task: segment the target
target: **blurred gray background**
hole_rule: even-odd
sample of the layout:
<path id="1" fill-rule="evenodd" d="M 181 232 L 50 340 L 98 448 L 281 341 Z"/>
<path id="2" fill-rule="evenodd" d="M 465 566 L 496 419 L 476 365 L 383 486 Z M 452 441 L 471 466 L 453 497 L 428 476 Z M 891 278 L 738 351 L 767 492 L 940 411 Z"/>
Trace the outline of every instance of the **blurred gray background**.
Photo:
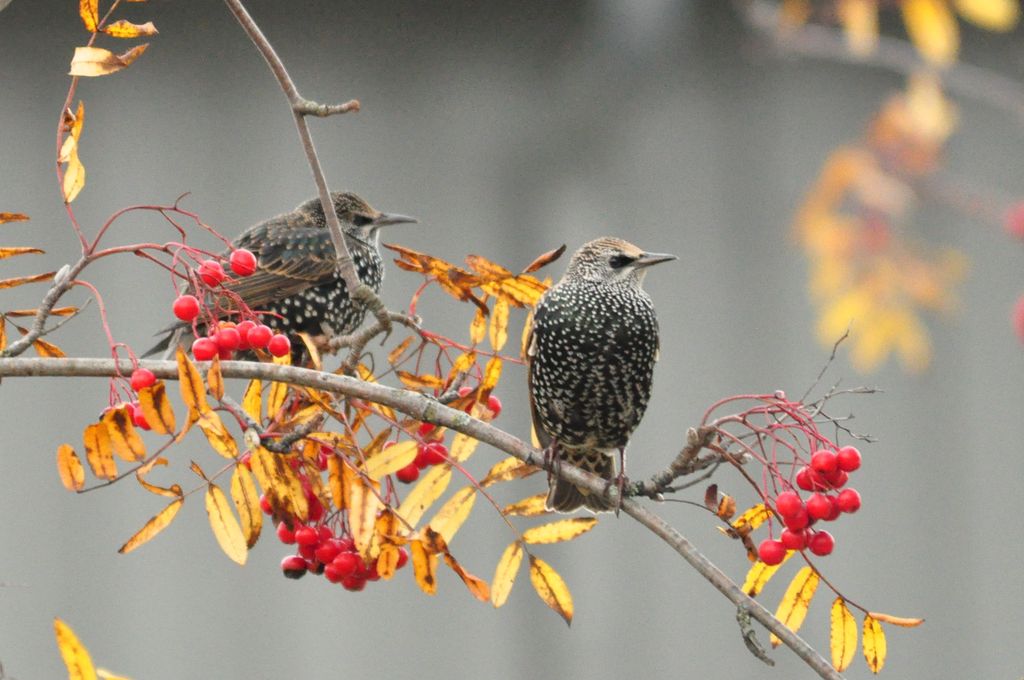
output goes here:
<path id="1" fill-rule="evenodd" d="M 874 68 L 780 59 L 762 51 L 726 2 L 520 2 L 510 3 L 371 2 L 250 2 L 251 8 L 305 94 L 322 101 L 362 100 L 363 113 L 311 123 L 331 186 L 356 190 L 382 209 L 416 214 L 423 223 L 385 237 L 456 261 L 472 251 L 517 268 L 551 247 L 611 233 L 681 257 L 646 279 L 662 322 L 662 356 L 650 411 L 631 444 L 631 475 L 647 475 L 664 465 L 708 404 L 726 394 L 781 389 L 797 395 L 813 380 L 828 355 L 813 339 L 805 260 L 788 236 L 791 215 L 831 149 L 856 135 L 900 78 Z M 672 552 L 626 517 L 606 519 L 579 541 L 537 550 L 568 579 L 578 610 L 571 629 L 541 604 L 523 574 L 502 610 L 476 603 L 447 571 L 434 598 L 421 594 L 408 572 L 354 595 L 317 578 L 286 582 L 277 565 L 287 550 L 268 534 L 240 569 L 218 552 L 199 497 L 191 497 L 173 527 L 137 553 L 119 557 L 117 547 L 163 505 L 131 482 L 79 497 L 62 490 L 53 463 L 57 445 L 72 441 L 107 402 L 105 380 L 8 380 L 0 386 L 0 660 L 17 680 L 63 677 L 51 630 L 54 615 L 70 622 L 100 665 L 140 680 L 195 678 L 440 678 L 808 677 L 812 674 L 785 648 L 774 653 L 776 669 L 765 668 L 742 647 L 730 605 Z M 835 410 L 857 412 L 856 428 L 876 436 L 855 483 L 866 499 L 861 512 L 837 525 L 838 549 L 824 564 L 830 579 L 871 609 L 928 619 L 919 630 L 889 629 L 888 678 L 1017 678 L 1022 674 L 1021 457 L 1024 356 L 1007 319 L 1021 287 L 1021 251 L 996 226 L 927 207 L 914 223 L 923 238 L 963 248 L 973 262 L 961 312 L 949 323 L 934 323 L 934 367 L 912 378 L 891 362 L 875 375 L 857 376 L 842 355 L 830 375 L 849 385 L 878 384 L 885 394 L 846 401 Z M 314 194 L 286 105 L 263 63 L 221 4 L 159 1 L 124 7 L 129 19 L 154 20 L 161 32 L 141 60 L 124 73 L 80 84 L 87 117 L 81 149 L 89 184 L 73 206 L 89 232 L 122 205 L 169 202 L 189 191 L 185 204 L 229 236 Z M 16 0 L 0 17 L 0 210 L 26 212 L 33 221 L 2 227 L 4 245 L 42 245 L 49 254 L 0 264 L 0 278 L 56 267 L 77 255 L 53 176 L 54 135 L 72 48 L 86 40 L 74 2 Z M 1004 194 L 1020 194 L 1024 127 L 1004 113 L 965 101 L 962 128 L 949 144 L 949 169 Z M 168 318 L 171 287 L 140 260 L 125 258 L 87 273 L 105 293 L 116 336 L 141 348 Z M 748 565 L 735 544 L 720 536 L 706 514 L 680 503 L 658 508 L 728 573 L 741 581 Z M 481 505 L 452 547 L 469 569 L 488 579 L 510 535 Z M 1020 34 L 999 37 L 965 29 L 965 59 L 1019 78 L 1024 62 Z M 107 349 L 93 309 L 51 338 L 72 355 L 103 355 Z M 499 424 L 526 437 L 529 426 L 521 368 L 509 368 L 500 392 L 507 406 Z M 130 215 L 110 235 L 118 242 L 172 238 L 156 218 Z M 422 309 L 435 329 L 468 321 L 467 310 L 431 292 Z M 802 630 L 807 640 L 827 653 L 828 597 L 823 590 Z M 174 451 L 175 479 L 186 481 L 188 459 L 216 465 L 204 441 L 193 436 Z M 400 307 L 420 280 L 391 267 L 385 300 Z M 4 307 L 29 306 L 43 293 L 39 287 L 4 293 Z M 721 488 L 751 500 L 737 475 L 719 475 Z M 540 490 L 540 479 L 501 493 L 508 501 Z M 859 652 L 848 677 L 869 677 Z M 786 579 L 762 596 L 773 610 Z M 498 459 L 495 451 L 479 451 L 478 469 Z"/>

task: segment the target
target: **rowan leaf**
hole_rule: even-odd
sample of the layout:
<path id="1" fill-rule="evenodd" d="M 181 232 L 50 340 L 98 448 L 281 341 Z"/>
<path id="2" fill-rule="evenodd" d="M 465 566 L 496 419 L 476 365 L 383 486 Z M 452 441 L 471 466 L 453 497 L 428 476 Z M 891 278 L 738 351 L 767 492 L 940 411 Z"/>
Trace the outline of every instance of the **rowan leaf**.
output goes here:
<path id="1" fill-rule="evenodd" d="M 842 597 L 837 597 L 834 601 L 831 609 L 830 644 L 831 656 L 833 667 L 839 672 L 845 671 L 849 666 L 855 656 L 857 644 L 857 623 Z"/>
<path id="2" fill-rule="evenodd" d="M 488 331 L 487 313 L 482 309 L 477 307 L 475 311 L 474 318 L 470 325 L 470 340 L 473 345 L 479 344 L 484 338 Z"/>
<path id="3" fill-rule="evenodd" d="M 523 533 L 522 540 L 529 544 L 547 544 L 571 540 L 591 530 L 597 523 L 597 518 L 591 517 L 579 517 L 559 520 L 529 529 Z"/>
<path id="4" fill-rule="evenodd" d="M 389 364 L 393 365 L 397 363 L 401 357 L 409 347 L 411 345 L 414 338 L 410 335 L 405 338 L 402 342 L 389 352 L 387 359 Z"/>
<path id="5" fill-rule="evenodd" d="M 508 546 L 497 564 L 491 586 L 491 603 L 496 608 L 501 607 L 507 600 L 515 581 L 524 554 L 523 545 L 519 540 Z"/>
<path id="6" fill-rule="evenodd" d="M 178 498 L 173 501 L 159 513 L 153 517 L 118 550 L 119 553 L 126 554 L 134 550 L 152 539 L 172 522 L 184 501 L 184 498 Z"/>
<path id="7" fill-rule="evenodd" d="M 244 565 L 248 554 L 245 537 L 239 524 L 231 510 L 231 505 L 222 490 L 216 484 L 208 484 L 205 500 L 206 509 L 212 531 L 220 547 L 229 558 L 240 565 Z"/>
<path id="8" fill-rule="evenodd" d="M 145 480 L 145 476 L 150 471 L 144 467 L 136 472 L 136 479 L 143 488 L 150 492 L 160 496 L 171 498 L 183 498 L 183 492 L 181 488 L 178 484 L 173 484 L 169 487 L 161 487 Z M 156 459 L 163 460 L 165 465 L 167 463 L 166 459 Z"/>
<path id="9" fill-rule="evenodd" d="M 878 621 L 902 627 L 911 628 L 916 627 L 924 623 L 924 618 L 914 618 L 898 617 L 878 612 L 869 612 L 870 616 Z"/>
<path id="10" fill-rule="evenodd" d="M 330 455 L 328 458 L 328 483 L 333 504 L 339 512 L 347 508 L 346 502 L 347 494 L 344 488 L 344 481 L 343 470 L 347 468 L 338 455 Z"/>
<path id="11" fill-rule="evenodd" d="M 742 535 L 743 534 L 755 530 L 772 515 L 771 511 L 764 503 L 759 503 L 744 511 L 736 520 L 731 523 L 731 527 Z"/>
<path id="12" fill-rule="evenodd" d="M 68 680 L 97 680 L 96 672 L 88 650 L 80 641 L 72 629 L 59 618 L 54 618 L 54 627 L 56 643 L 64 663 L 68 671 Z"/>
<path id="13" fill-rule="evenodd" d="M 539 471 L 539 468 L 529 465 L 517 458 L 510 456 L 493 465 L 485 477 L 479 484 L 483 487 L 487 487 L 497 483 L 527 477 Z"/>
<path id="14" fill-rule="evenodd" d="M 136 46 L 119 55 L 103 48 L 91 47 L 76 47 L 74 55 L 71 61 L 69 75 L 73 76 L 92 77 L 104 76 L 122 70 L 130 65 L 148 48 L 149 44 L 145 43 Z"/>
<path id="15" fill-rule="evenodd" d="M 956 57 L 959 45 L 959 34 L 956 21 L 948 4 L 943 0 L 904 0 L 901 5 L 907 32 L 918 51 L 928 60 L 940 65 L 952 63 Z"/>
<path id="16" fill-rule="evenodd" d="M 182 430 L 182 434 L 205 413 L 211 411 L 206 398 L 206 389 L 199 371 L 180 346 L 176 351 L 176 357 L 179 380 L 179 387 L 183 402 L 188 408 L 188 422 Z"/>
<path id="17" fill-rule="evenodd" d="M 478 600 L 485 602 L 490 599 L 490 590 L 489 586 L 485 581 L 465 570 L 449 552 L 444 552 L 444 558 L 445 562 L 460 578 L 466 586 L 470 593 Z"/>
<path id="18" fill-rule="evenodd" d="M 48 272 L 39 274 L 5 279 L 0 280 L 0 289 L 6 289 L 37 282 L 52 280 L 55 272 Z"/>
<path id="19" fill-rule="evenodd" d="M 0 247 L 0 259 L 4 259 L 26 254 L 41 254 L 46 252 L 40 249 L 32 247 Z M 18 316 L 18 314 L 12 314 L 12 316 Z"/>
<path id="20" fill-rule="evenodd" d="M 0 223 L 27 221 L 30 219 L 27 215 L 21 213 L 5 212 L 0 212 Z"/>
<path id="21" fill-rule="evenodd" d="M 809 566 L 805 566 L 795 575 L 782 599 L 774 616 L 792 631 L 797 633 L 807 614 L 810 604 L 820 580 L 818 574 Z M 781 644 L 781 640 L 772 633 L 770 640 L 773 648 Z"/>
<path id="22" fill-rule="evenodd" d="M 961 16 L 968 21 L 986 30 L 1004 32 L 1012 30 L 1018 23 L 1020 16 L 1020 8 L 1018 0 L 954 0 L 954 5 Z"/>
<path id="23" fill-rule="evenodd" d="M 455 534 L 470 515 L 476 499 L 476 489 L 468 485 L 452 495 L 431 519 L 428 524 L 429 528 L 441 536 L 446 544 L 450 543 Z"/>
<path id="24" fill-rule="evenodd" d="M 308 516 L 308 501 L 300 480 L 295 470 L 289 465 L 287 456 L 273 453 L 262 447 L 260 447 L 251 453 L 250 462 L 251 468 L 271 506 L 278 513 L 282 513 L 303 522 Z"/>
<path id="25" fill-rule="evenodd" d="M 508 337 L 509 307 L 508 299 L 503 297 L 496 300 L 492 310 L 489 328 L 489 338 L 491 346 L 496 352 L 502 349 L 507 341 Z"/>
<path id="26" fill-rule="evenodd" d="M 251 418 L 258 423 L 262 421 L 262 382 L 258 379 L 252 379 L 248 385 L 243 396 L 242 407 L 246 414 Z"/>
<path id="27" fill-rule="evenodd" d="M 146 456 L 146 449 L 141 437 L 136 430 L 126 405 L 109 410 L 102 416 L 102 421 L 107 424 L 108 432 L 113 450 L 121 459 L 127 462 L 134 462 L 143 460 Z"/>
<path id="28" fill-rule="evenodd" d="M 287 397 L 289 389 L 288 383 L 272 381 L 267 397 L 266 410 L 267 419 L 277 419 L 281 413 L 282 408 Z M 286 357 L 290 361 L 290 356 L 286 355 Z"/>
<path id="29" fill-rule="evenodd" d="M 883 629 L 880 622 L 868 613 L 864 618 L 863 629 L 863 639 L 862 646 L 865 659 L 870 670 L 877 675 L 882 669 L 886 659 L 887 645 Z"/>
<path id="30" fill-rule="evenodd" d="M 99 22 L 98 11 L 98 0 L 80 0 L 79 5 L 80 16 L 87 31 L 95 33 Z"/>
<path id="31" fill-rule="evenodd" d="M 160 381 L 151 386 L 144 388 L 138 392 L 139 404 L 145 419 L 152 431 L 158 434 L 172 434 L 176 427 L 175 417 L 169 400 L 166 394 L 166 389 L 164 381 Z"/>
<path id="32" fill-rule="evenodd" d="M 455 435 L 452 441 L 448 456 L 449 460 L 460 463 L 467 461 L 473 454 L 479 444 L 479 440 L 460 432 Z"/>
<path id="33" fill-rule="evenodd" d="M 416 540 L 409 542 L 410 558 L 413 566 L 416 582 L 427 595 L 436 595 L 437 585 L 436 574 L 437 576 L 438 555 L 432 552 L 428 552 L 422 540 Z"/>
<path id="34" fill-rule="evenodd" d="M 67 355 L 57 346 L 47 341 L 40 339 L 33 340 L 33 347 L 39 357 L 46 358 L 61 358 Z"/>
<path id="35" fill-rule="evenodd" d="M 502 514 L 509 516 L 521 516 L 525 517 L 542 515 L 550 513 L 546 507 L 546 493 L 539 493 L 503 507 Z"/>
<path id="36" fill-rule="evenodd" d="M 80 460 L 72 447 L 67 444 L 63 444 L 58 447 L 57 454 L 57 463 L 58 471 L 62 484 L 70 491 L 78 491 L 84 487 L 84 468 Z"/>
<path id="37" fill-rule="evenodd" d="M 107 424 L 101 421 L 87 426 L 83 433 L 84 444 L 86 452 L 86 458 L 94 475 L 101 479 L 114 479 L 117 475 L 117 471 L 113 456 L 113 450 Z"/>
<path id="38" fill-rule="evenodd" d="M 395 371 L 397 376 L 409 389 L 419 389 L 423 388 L 432 389 L 439 389 L 443 387 L 445 383 L 443 379 L 435 375 L 429 374 L 418 375 L 404 370 Z"/>
<path id="39" fill-rule="evenodd" d="M 27 317 L 33 317 L 37 315 L 39 309 L 25 309 L 13 310 L 3 313 L 7 318 Z M 63 307 L 58 307 L 51 309 L 48 313 L 49 316 L 70 316 L 78 311 L 78 307 L 68 306 Z"/>
<path id="40" fill-rule="evenodd" d="M 402 502 L 396 513 L 410 525 L 415 527 L 428 508 L 443 494 L 451 480 L 452 472 L 449 464 L 443 464 L 434 467 L 418 481 Z"/>
<path id="41" fill-rule="evenodd" d="M 262 513 L 259 501 L 259 495 L 251 471 L 242 464 L 236 464 L 232 476 L 230 489 L 233 502 L 238 513 L 246 547 L 251 549 L 257 542 L 262 528 Z"/>
<path id="42" fill-rule="evenodd" d="M 119 20 L 103 27 L 102 31 L 112 37 L 125 39 L 156 35 L 158 31 L 152 21 L 141 24 L 135 24 L 125 20 Z"/>
<path id="43" fill-rule="evenodd" d="M 449 372 L 448 381 L 449 383 L 453 382 L 458 375 L 466 372 L 475 364 L 477 356 L 475 352 L 470 351 L 462 354 L 457 358 Z"/>
<path id="44" fill-rule="evenodd" d="M 485 396 L 489 394 L 497 385 L 501 375 L 503 362 L 499 357 L 492 357 L 487 363 L 484 370 L 484 376 L 479 388 L 480 394 Z"/>
<path id="45" fill-rule="evenodd" d="M 847 46 L 851 53 L 861 57 L 866 57 L 873 53 L 877 45 L 879 33 L 878 20 L 878 13 L 879 9 L 876 0 L 840 0 L 837 11 L 844 30 L 844 34 Z"/>
<path id="46" fill-rule="evenodd" d="M 531 582 L 539 597 L 553 610 L 557 613 L 571 626 L 573 616 L 573 603 L 570 591 L 561 576 L 548 564 L 534 555 L 530 555 L 529 566 Z"/>
<path id="47" fill-rule="evenodd" d="M 99 680 L 131 680 L 128 677 L 114 674 L 102 668 L 97 668 L 96 670 Z"/>
<path id="48" fill-rule="evenodd" d="M 557 260 L 565 251 L 567 245 L 563 244 L 556 249 L 546 252 L 539 256 L 524 269 L 521 273 L 526 274 L 532 273 Z"/>
<path id="49" fill-rule="evenodd" d="M 752 597 L 756 597 L 763 589 L 769 581 L 782 566 L 796 552 L 792 551 L 787 551 L 781 562 L 774 565 L 769 565 L 759 560 L 754 563 L 749 569 L 742 587 L 743 592 Z"/>
<path id="50" fill-rule="evenodd" d="M 207 373 L 207 383 L 211 395 L 219 401 L 223 399 L 224 393 L 224 385 L 219 356 L 214 355 Z"/>
<path id="51" fill-rule="evenodd" d="M 217 453 L 226 458 L 237 459 L 239 455 L 239 451 L 236 442 L 227 430 L 219 414 L 213 410 L 209 410 L 201 415 L 197 422 L 207 439 L 210 445 Z"/>
<path id="52" fill-rule="evenodd" d="M 359 553 L 365 558 L 371 557 L 370 552 L 371 544 L 375 534 L 377 514 L 384 506 L 372 488 L 359 475 L 354 475 L 349 488 L 348 505 L 348 519 L 352 538 Z"/>

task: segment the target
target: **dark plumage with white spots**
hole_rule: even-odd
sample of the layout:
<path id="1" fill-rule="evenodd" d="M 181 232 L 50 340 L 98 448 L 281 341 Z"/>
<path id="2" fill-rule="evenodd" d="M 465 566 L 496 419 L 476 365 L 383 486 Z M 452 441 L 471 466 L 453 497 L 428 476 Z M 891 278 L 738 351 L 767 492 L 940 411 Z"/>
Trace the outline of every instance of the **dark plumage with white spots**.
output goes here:
<path id="1" fill-rule="evenodd" d="M 658 326 L 651 297 L 641 288 L 647 266 L 672 259 L 676 256 L 646 252 L 619 238 L 602 238 L 586 243 L 574 254 L 562 279 L 543 295 L 535 308 L 527 352 L 529 387 L 534 427 L 541 443 L 556 459 L 589 471 L 611 481 L 615 475 L 614 453 L 618 452 L 622 460 L 626 444 L 644 414 L 651 392 L 653 370 L 659 351 Z M 584 491 L 551 475 L 546 507 L 568 513 L 582 506 L 598 513 L 614 509 L 606 498 Z"/>

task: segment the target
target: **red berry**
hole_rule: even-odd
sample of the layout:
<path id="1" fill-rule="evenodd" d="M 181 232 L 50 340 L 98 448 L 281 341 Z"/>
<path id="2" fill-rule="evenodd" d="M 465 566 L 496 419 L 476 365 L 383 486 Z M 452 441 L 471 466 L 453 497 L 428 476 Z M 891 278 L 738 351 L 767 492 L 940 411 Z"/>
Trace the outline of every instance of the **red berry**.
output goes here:
<path id="1" fill-rule="evenodd" d="M 315 561 L 315 556 L 316 544 L 310 545 L 299 545 L 297 550 L 298 554 L 302 556 L 307 562 Z"/>
<path id="2" fill-rule="evenodd" d="M 472 393 L 474 388 L 467 386 L 461 386 L 458 391 L 458 395 L 461 399 L 461 397 L 465 397 Z"/>
<path id="3" fill-rule="evenodd" d="M 219 349 L 224 350 L 234 350 L 238 348 L 241 343 L 241 336 L 238 330 L 234 327 L 226 327 L 218 330 L 214 337 L 214 339 Z"/>
<path id="4" fill-rule="evenodd" d="M 780 541 L 785 548 L 791 550 L 801 550 L 807 547 L 807 536 L 805 530 L 798 530 L 794 531 L 787 528 L 782 530 L 780 537 Z"/>
<path id="5" fill-rule="evenodd" d="M 379 581 L 381 577 L 378 571 L 377 560 L 374 560 L 372 564 L 369 567 L 368 572 L 366 576 L 366 581 Z"/>
<path id="6" fill-rule="evenodd" d="M 419 469 L 414 462 L 397 471 L 395 475 L 398 480 L 406 484 L 411 483 L 419 477 Z"/>
<path id="7" fill-rule="evenodd" d="M 776 499 L 776 509 L 782 518 L 794 515 L 803 507 L 803 503 L 798 495 L 792 491 L 786 491 L 779 494 Z"/>
<path id="8" fill-rule="evenodd" d="M 195 359 L 199 361 L 207 361 L 212 360 L 215 355 L 218 355 L 219 351 L 216 343 L 210 338 L 203 337 L 194 341 L 192 345 L 192 352 Z"/>
<path id="9" fill-rule="evenodd" d="M 307 566 L 310 572 L 319 575 L 323 573 L 325 569 L 325 565 L 321 562 L 314 560 L 306 560 Z"/>
<path id="10" fill-rule="evenodd" d="M 1024 201 L 1011 205 L 1005 216 L 1004 227 L 1007 233 L 1012 236 L 1020 239 L 1024 239 Z"/>
<path id="11" fill-rule="evenodd" d="M 144 430 L 151 430 L 150 426 L 143 413 L 141 407 L 136 403 L 129 404 L 130 411 L 133 423 L 137 427 Z"/>
<path id="12" fill-rule="evenodd" d="M 182 321 L 186 322 L 190 322 L 194 320 L 198 317 L 200 309 L 200 303 L 197 297 L 190 295 L 182 295 L 175 300 L 172 306 L 172 310 L 175 316 Z"/>
<path id="13" fill-rule="evenodd" d="M 356 552 L 354 541 L 351 537 L 345 537 L 343 538 L 339 538 L 342 548 L 342 552 Z"/>
<path id="14" fill-rule="evenodd" d="M 263 324 L 259 324 L 247 332 L 246 339 L 251 347 L 260 349 L 265 348 L 273 337 L 273 332 L 270 327 Z"/>
<path id="15" fill-rule="evenodd" d="M 305 560 L 301 557 L 297 555 L 289 555 L 282 560 L 281 567 L 285 577 L 292 579 L 298 579 L 305 575 L 308 568 Z"/>
<path id="16" fill-rule="evenodd" d="M 362 559 L 356 552 L 340 552 L 331 563 L 342 577 L 352 576 L 358 572 L 362 563 Z"/>
<path id="17" fill-rule="evenodd" d="M 218 357 L 222 360 L 228 360 L 232 359 L 234 354 L 233 350 L 218 348 Z"/>
<path id="18" fill-rule="evenodd" d="M 846 513 L 853 513 L 860 509 L 861 505 L 861 496 L 855 489 L 849 488 L 841 491 L 838 496 L 837 502 L 837 506 L 840 511 Z"/>
<path id="19" fill-rule="evenodd" d="M 446 462 L 448 453 L 447 447 L 443 443 L 435 442 L 426 446 L 424 452 L 424 458 L 427 465 L 431 466 L 440 464 Z"/>
<path id="20" fill-rule="evenodd" d="M 806 505 L 808 514 L 812 519 L 823 519 L 827 517 L 832 510 L 832 502 L 829 497 L 821 493 L 814 493 L 809 498 Z"/>
<path id="21" fill-rule="evenodd" d="M 279 540 L 284 544 L 294 544 L 296 541 L 296 537 L 295 532 L 283 521 L 278 524 L 276 532 Z"/>
<path id="22" fill-rule="evenodd" d="M 336 539 L 331 538 L 321 543 L 317 548 L 315 552 L 315 556 L 318 561 L 325 564 L 330 563 L 342 552 L 341 542 Z"/>
<path id="23" fill-rule="evenodd" d="M 366 583 L 366 578 L 358 576 L 352 575 L 342 579 L 341 584 L 345 589 L 354 592 L 362 591 L 365 587 Z"/>
<path id="24" fill-rule="evenodd" d="M 838 502 L 838 498 L 835 496 L 828 496 L 830 507 L 828 514 L 824 518 L 825 521 L 834 521 L 840 516 L 841 512 Z"/>
<path id="25" fill-rule="evenodd" d="M 824 476 L 826 483 L 832 488 L 840 488 L 846 484 L 849 478 L 848 473 L 837 468 L 834 472 Z"/>
<path id="26" fill-rule="evenodd" d="M 783 522 L 788 529 L 795 530 L 800 530 L 806 528 L 810 523 L 811 518 L 810 517 L 808 511 L 805 507 L 801 507 L 799 511 L 790 516 L 784 517 Z"/>
<path id="27" fill-rule="evenodd" d="M 233 251 L 230 256 L 229 263 L 232 270 L 237 276 L 246 277 L 251 275 L 256 271 L 257 265 L 257 260 L 255 255 L 247 249 L 241 248 Z"/>
<path id="28" fill-rule="evenodd" d="M 407 550 L 403 547 L 399 549 L 399 554 L 397 562 L 396 569 L 400 569 L 406 565 L 408 561 L 409 557 Z"/>
<path id="29" fill-rule="evenodd" d="M 319 541 L 318 531 L 313 527 L 303 526 L 295 530 L 295 542 L 301 546 L 311 546 L 316 545 Z"/>
<path id="30" fill-rule="evenodd" d="M 852 446 L 845 446 L 838 450 L 837 456 L 839 469 L 846 472 L 853 472 L 861 467 L 862 457 L 858 449 Z"/>
<path id="31" fill-rule="evenodd" d="M 332 583 L 340 583 L 344 577 L 338 569 L 333 563 L 327 563 L 324 570 L 324 575 L 327 580 Z"/>
<path id="32" fill-rule="evenodd" d="M 225 280 L 227 277 L 220 263 L 214 260 L 205 260 L 199 265 L 198 272 L 199 276 L 207 286 L 215 287 Z"/>
<path id="33" fill-rule="evenodd" d="M 251 348 L 248 338 L 249 331 L 255 328 L 256 323 L 250 320 L 246 320 L 239 323 L 236 327 L 236 329 L 239 334 L 240 339 L 238 347 L 239 350 L 247 350 Z"/>
<path id="34" fill-rule="evenodd" d="M 273 510 L 269 500 L 266 495 L 261 495 L 259 501 L 260 507 L 263 512 L 268 515 L 272 514 Z"/>
<path id="35" fill-rule="evenodd" d="M 325 542 L 334 538 L 333 530 L 325 524 L 317 527 L 318 536 L 318 540 L 321 545 Z M 314 495 L 312 498 L 316 498 Z"/>
<path id="36" fill-rule="evenodd" d="M 819 473 L 808 466 L 804 466 L 797 472 L 795 480 L 799 488 L 810 491 L 827 489 L 828 485 L 823 477 Z"/>
<path id="37" fill-rule="evenodd" d="M 758 550 L 758 556 L 763 563 L 770 566 L 780 564 L 786 555 L 786 549 L 780 540 L 766 539 L 760 543 Z"/>
<path id="38" fill-rule="evenodd" d="M 136 368 L 131 375 L 131 385 L 133 390 L 137 391 L 153 385 L 156 381 L 156 377 L 152 371 L 144 368 Z"/>
<path id="39" fill-rule="evenodd" d="M 314 495 L 308 498 L 308 510 L 307 517 L 310 522 L 317 522 L 321 520 L 324 514 L 324 507 L 318 498 Z"/>
<path id="40" fill-rule="evenodd" d="M 808 540 L 808 548 L 814 555 L 825 556 L 829 554 L 833 551 L 835 544 L 834 538 L 828 531 L 816 531 Z"/>
<path id="41" fill-rule="evenodd" d="M 827 450 L 820 450 L 813 453 L 811 459 L 811 468 L 823 475 L 828 475 L 834 472 L 838 466 L 838 458 L 835 452 Z"/>
<path id="42" fill-rule="evenodd" d="M 288 337 L 282 334 L 275 334 L 270 340 L 267 346 L 268 351 L 275 357 L 281 357 L 291 353 L 291 343 Z"/>
<path id="43" fill-rule="evenodd" d="M 424 422 L 419 425 L 417 432 L 419 437 L 425 439 L 430 437 L 433 433 L 436 428 L 432 423 Z"/>
<path id="44" fill-rule="evenodd" d="M 493 394 L 488 397 L 487 407 L 492 413 L 492 418 L 497 418 L 502 410 L 502 404 L 499 398 Z"/>

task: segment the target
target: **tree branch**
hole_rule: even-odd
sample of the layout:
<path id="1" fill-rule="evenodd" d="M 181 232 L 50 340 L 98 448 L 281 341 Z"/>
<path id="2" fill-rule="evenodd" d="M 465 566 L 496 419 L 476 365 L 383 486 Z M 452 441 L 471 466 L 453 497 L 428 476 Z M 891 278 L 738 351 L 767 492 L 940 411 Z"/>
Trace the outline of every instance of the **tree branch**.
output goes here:
<path id="1" fill-rule="evenodd" d="M 429 422 L 461 432 L 532 465 L 546 469 L 576 485 L 598 494 L 606 493 L 614 503 L 618 502 L 617 489 L 594 476 L 567 465 L 547 466 L 544 454 L 511 434 L 470 416 L 463 411 L 450 408 L 423 394 L 315 370 L 257 362 L 225 361 L 220 364 L 224 378 L 262 379 L 325 390 L 388 406 L 418 420 Z M 621 503 L 622 510 L 664 541 L 731 602 L 749 612 L 750 616 L 773 633 L 822 678 L 841 680 L 841 676 L 803 639 L 785 626 L 757 601 L 747 596 L 728 576 L 712 563 L 687 539 L 663 519 L 632 498 L 624 498 Z M 0 359 L 0 377 L 109 377 L 133 370 L 131 362 L 89 358 L 38 359 L 34 358 Z M 150 369 L 158 378 L 176 380 L 178 375 L 177 363 L 170 361 L 141 361 L 138 366 Z"/>

